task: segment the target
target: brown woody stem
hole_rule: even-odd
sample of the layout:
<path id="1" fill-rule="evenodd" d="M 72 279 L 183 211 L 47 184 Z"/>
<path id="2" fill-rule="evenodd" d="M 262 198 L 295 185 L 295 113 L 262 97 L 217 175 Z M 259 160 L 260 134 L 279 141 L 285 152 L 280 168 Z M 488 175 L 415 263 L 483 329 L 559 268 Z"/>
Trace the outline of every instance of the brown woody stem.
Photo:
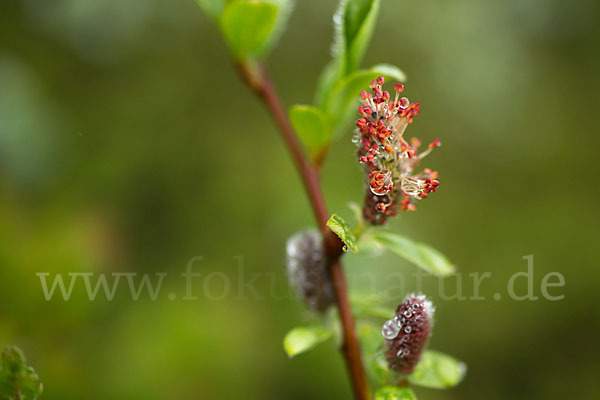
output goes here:
<path id="1" fill-rule="evenodd" d="M 336 304 L 342 325 L 343 339 L 342 351 L 351 379 L 355 400 L 370 400 L 370 394 L 362 361 L 359 343 L 357 338 L 352 310 L 349 302 L 346 281 L 342 264 L 340 260 L 343 245 L 339 239 L 326 225 L 329 215 L 321 188 L 318 167 L 307 160 L 281 101 L 263 64 L 238 63 L 239 71 L 244 81 L 261 99 L 271 114 L 292 157 L 300 175 L 319 226 L 324 233 L 326 250 L 329 261 L 329 269 L 336 300 Z"/>

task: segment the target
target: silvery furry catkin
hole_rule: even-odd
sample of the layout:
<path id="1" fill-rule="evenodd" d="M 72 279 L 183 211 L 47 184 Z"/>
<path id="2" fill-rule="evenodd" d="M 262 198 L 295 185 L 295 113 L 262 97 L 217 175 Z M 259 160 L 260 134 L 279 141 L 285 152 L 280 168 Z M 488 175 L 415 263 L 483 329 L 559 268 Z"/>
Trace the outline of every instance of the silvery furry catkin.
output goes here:
<path id="1" fill-rule="evenodd" d="M 330 277 L 327 269 L 322 236 L 317 230 L 305 230 L 296 234 L 287 241 L 287 271 L 290 284 L 296 291 L 299 298 L 303 300 L 310 309 L 316 312 L 321 313 L 334 303 L 334 297 Z"/>

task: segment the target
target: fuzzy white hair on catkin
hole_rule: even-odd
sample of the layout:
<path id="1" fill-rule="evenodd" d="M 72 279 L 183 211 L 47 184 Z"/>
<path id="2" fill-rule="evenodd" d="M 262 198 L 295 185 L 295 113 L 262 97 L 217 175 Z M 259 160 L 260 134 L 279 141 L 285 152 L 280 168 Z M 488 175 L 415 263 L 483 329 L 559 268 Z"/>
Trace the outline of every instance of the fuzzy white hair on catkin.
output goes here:
<path id="1" fill-rule="evenodd" d="M 433 326 L 434 322 L 434 318 L 435 308 L 431 300 L 429 300 L 425 294 L 421 293 L 413 293 L 415 292 L 409 294 L 405 297 L 405 301 L 411 298 L 414 298 L 422 302 L 424 311 L 426 313 L 429 320 L 430 326 Z"/>

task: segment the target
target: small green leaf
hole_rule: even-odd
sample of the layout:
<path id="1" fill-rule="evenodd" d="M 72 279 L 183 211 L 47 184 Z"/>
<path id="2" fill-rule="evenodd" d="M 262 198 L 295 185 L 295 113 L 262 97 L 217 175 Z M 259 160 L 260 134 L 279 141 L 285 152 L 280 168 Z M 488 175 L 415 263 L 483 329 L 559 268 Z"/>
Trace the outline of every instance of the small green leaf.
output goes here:
<path id="1" fill-rule="evenodd" d="M 291 122 L 298 135 L 308 148 L 313 158 L 318 157 L 320 153 L 328 147 L 331 139 L 331 131 L 326 117 L 322 111 L 314 106 L 302 105 L 295 105 L 291 107 L 289 114 Z"/>
<path id="2" fill-rule="evenodd" d="M 333 332 L 320 326 L 316 326 L 301 327 L 297 327 L 288 332 L 285 337 L 283 343 L 285 351 L 289 357 L 293 357 L 298 354 L 302 353 L 329 339 L 333 334 Z"/>
<path id="3" fill-rule="evenodd" d="M 30 367 L 26 366 L 24 356 L 21 350 L 14 346 L 8 346 L 2 354 L 2 358 L 0 366 L 0 398 L 7 399 L 35 400 L 42 393 L 43 387 L 36 372 Z"/>
<path id="4" fill-rule="evenodd" d="M 455 272 L 455 267 L 439 252 L 428 245 L 414 241 L 398 234 L 381 230 L 374 230 L 373 235 L 374 239 L 389 250 L 399 255 L 423 269 L 438 276 L 447 276 Z"/>
<path id="5" fill-rule="evenodd" d="M 347 123 L 357 112 L 356 108 L 358 107 L 360 99 L 359 95 L 364 90 L 368 90 L 371 81 L 376 79 L 382 75 L 386 78 L 395 81 L 405 81 L 405 75 L 401 70 L 393 66 L 386 64 L 379 64 L 368 70 L 363 70 L 355 72 L 339 81 L 331 90 L 323 106 L 326 114 L 334 125 L 334 137 L 345 131 Z"/>
<path id="6" fill-rule="evenodd" d="M 402 388 L 391 386 L 387 386 L 378 390 L 375 396 L 375 400 L 417 400 L 415 393 L 410 389 L 406 388 Z"/>
<path id="7" fill-rule="evenodd" d="M 356 244 L 356 239 L 354 234 L 351 229 L 347 224 L 341 217 L 334 213 L 327 222 L 327 226 L 344 242 L 345 246 L 344 251 L 350 250 L 358 254 L 358 248 Z"/>
<path id="8" fill-rule="evenodd" d="M 467 369 L 465 364 L 448 355 L 432 350 L 426 350 L 422 356 L 421 360 L 413 372 L 408 378 L 409 382 L 413 384 L 430 388 L 434 388 L 441 389 L 451 387 L 457 385 L 464 377 Z"/>
<path id="9" fill-rule="evenodd" d="M 267 50 L 271 37 L 274 33 L 279 9 L 277 5 L 271 2 L 265 1 L 242 1 L 238 0 L 227 5 L 221 18 L 221 27 L 226 40 L 234 55 L 237 59 L 242 60 L 249 58 L 261 56 Z"/>

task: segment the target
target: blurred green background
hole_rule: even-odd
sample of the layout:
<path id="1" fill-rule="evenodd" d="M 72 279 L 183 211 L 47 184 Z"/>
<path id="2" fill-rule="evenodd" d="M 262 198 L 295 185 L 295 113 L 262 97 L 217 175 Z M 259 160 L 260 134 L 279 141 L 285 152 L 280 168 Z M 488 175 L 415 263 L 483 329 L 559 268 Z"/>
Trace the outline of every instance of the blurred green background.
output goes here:
<path id="1" fill-rule="evenodd" d="M 43 399 L 349 399 L 350 390 L 343 364 L 332 342 L 289 361 L 280 344 L 285 331 L 308 320 L 304 307 L 291 296 L 273 297 L 289 294 L 283 266 L 285 239 L 299 229 L 314 223 L 298 177 L 265 110 L 237 79 L 220 34 L 192 0 L 1 0 L 0 5 L 0 345 L 20 345 L 46 385 Z M 413 214 L 403 214 L 391 224 L 393 229 L 436 246 L 458 265 L 466 295 L 471 294 L 469 273 L 491 271 L 493 277 L 482 284 L 483 301 L 442 300 L 435 281 L 425 280 L 438 310 L 431 347 L 456 356 L 469 364 L 467 379 L 449 391 L 416 389 L 420 399 L 590 399 L 599 396 L 599 309 L 597 294 L 598 189 L 594 185 L 599 140 L 597 125 L 600 59 L 598 3 L 592 0 L 417 1 L 385 0 L 365 66 L 385 61 L 399 66 L 408 74 L 407 95 L 422 104 L 422 113 L 408 132 L 427 142 L 439 135 L 444 145 L 425 164 L 440 171 L 442 187 Z M 320 71 L 328 59 L 336 1 L 298 0 L 287 30 L 270 57 L 270 70 L 286 104 L 310 103 Z M 126 290 L 119 290 L 113 301 L 88 301 L 80 284 L 69 301 L 44 299 L 36 272 L 64 273 L 169 272 L 157 301 L 132 301 Z M 330 210 L 351 218 L 347 202 L 363 200 L 362 173 L 356 162 L 350 133 L 333 147 L 322 175 Z M 562 301 L 493 301 L 493 293 L 506 293 L 506 282 L 513 273 L 527 269 L 523 256 L 534 254 L 536 296 L 544 274 L 557 270 L 565 276 L 566 285 L 549 293 L 566 295 Z M 354 285 L 353 290 L 377 292 L 390 286 L 385 275 L 398 270 L 409 275 L 416 269 L 399 258 L 388 255 L 376 258 L 347 256 L 348 278 L 367 272 L 377 280 L 377 288 Z M 208 300 L 202 290 L 217 294 L 225 289 L 220 275 L 204 288 L 202 276 L 194 284 L 197 301 L 168 300 L 167 293 L 185 294 L 185 281 L 179 276 L 193 256 L 205 257 L 193 267 L 204 276 L 219 271 L 232 279 L 231 291 L 223 300 Z M 258 272 L 257 296 L 237 296 L 240 259 L 245 281 Z M 448 292 L 457 279 L 447 280 Z M 401 292 L 388 305 L 400 302 Z"/>

